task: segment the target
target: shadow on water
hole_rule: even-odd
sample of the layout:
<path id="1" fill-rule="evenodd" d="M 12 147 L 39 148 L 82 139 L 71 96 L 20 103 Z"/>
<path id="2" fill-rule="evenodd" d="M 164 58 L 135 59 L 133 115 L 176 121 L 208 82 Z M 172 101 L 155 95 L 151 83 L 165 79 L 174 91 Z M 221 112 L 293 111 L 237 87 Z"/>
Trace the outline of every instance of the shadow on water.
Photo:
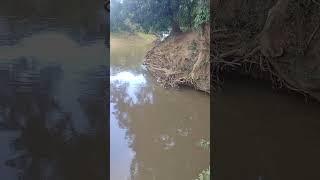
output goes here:
<path id="1" fill-rule="evenodd" d="M 6 159 L 1 159 L 4 166 L 15 168 L 22 179 L 105 179 L 106 176 L 105 171 L 107 155 L 106 156 L 107 148 L 106 139 L 108 136 L 106 129 L 107 118 L 106 105 L 106 84 L 105 67 L 100 71 L 89 74 L 85 80 L 86 88 L 80 89 L 81 93 L 78 100 L 83 112 L 87 117 L 88 124 L 85 132 L 79 132 L 74 124 L 78 120 L 73 117 L 73 114 L 65 110 L 60 104 L 59 100 L 55 96 L 55 88 L 63 76 L 63 69 L 59 66 L 47 66 L 39 69 L 35 60 L 21 58 L 8 65 L 1 65 L 0 93 L 1 125 L 1 133 L 10 133 L 14 134 L 14 138 L 8 140 L 9 147 L 12 158 Z M 6 174 L 3 170 L 0 175 Z M 3 141 L 1 145 L 6 145 Z"/>
<path id="2" fill-rule="evenodd" d="M 108 71 L 106 55 L 106 44 L 107 18 L 103 8 L 103 0 L 92 1 L 86 0 L 75 1 L 49 0 L 42 1 L 34 0 L 29 1 L 11 0 L 5 0 L 0 3 L 0 153 L 0 179 L 11 180 L 19 179 L 26 180 L 86 180 L 90 179 L 94 180 L 107 179 L 108 155 L 108 147 L 109 135 L 107 131 L 109 98 L 108 93 Z"/>
<path id="3" fill-rule="evenodd" d="M 44 31 L 52 30 L 55 31 L 63 31 L 79 43 L 87 43 L 98 37 L 106 37 L 106 31 L 109 31 L 107 24 L 109 24 L 109 19 L 103 7 L 104 0 L 97 0 L 93 1 L 87 0 L 66 0 L 68 1 L 60 0 L 30 0 L 26 1 L 18 0 L 3 0 L 0 4 L 0 45 L 12 45 L 18 42 L 22 38 Z M 109 42 L 108 38 L 105 42 Z"/>
<path id="4" fill-rule="evenodd" d="M 217 145 L 214 149 L 214 160 L 216 165 L 215 178 L 220 179 L 255 180 L 281 180 L 319 179 L 318 166 L 320 159 L 320 118 L 319 103 L 312 101 L 305 103 L 303 96 L 285 92 L 276 92 L 271 89 L 271 85 L 267 83 L 248 79 L 248 77 L 241 78 L 232 76 L 226 79 L 222 90 L 214 99 L 214 110 L 213 114 L 214 122 L 214 138 Z"/>

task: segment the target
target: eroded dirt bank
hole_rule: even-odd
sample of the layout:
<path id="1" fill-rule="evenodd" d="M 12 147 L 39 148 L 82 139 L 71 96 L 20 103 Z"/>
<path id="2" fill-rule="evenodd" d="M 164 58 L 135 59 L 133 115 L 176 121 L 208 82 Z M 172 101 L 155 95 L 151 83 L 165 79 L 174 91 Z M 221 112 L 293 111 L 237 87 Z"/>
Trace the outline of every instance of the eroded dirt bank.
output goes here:
<path id="1" fill-rule="evenodd" d="M 204 92 L 210 93 L 210 31 L 210 27 L 206 25 L 202 34 L 195 32 L 190 32 L 182 33 L 176 36 L 170 36 L 162 42 L 158 43 L 146 54 L 144 63 L 149 71 L 155 77 L 159 83 L 165 87 L 189 86 Z"/>
<path id="2" fill-rule="evenodd" d="M 213 77 L 217 80 L 222 71 L 231 70 L 237 70 L 262 79 L 267 79 L 271 81 L 276 88 L 283 88 L 297 91 L 301 93 L 310 95 L 320 101 L 320 33 L 319 29 L 320 25 L 320 3 L 314 0 L 303 0 L 299 1 L 289 0 L 225 0 L 227 1 L 214 0 L 214 28 L 212 32 L 213 44 L 214 51 L 213 56 Z"/>

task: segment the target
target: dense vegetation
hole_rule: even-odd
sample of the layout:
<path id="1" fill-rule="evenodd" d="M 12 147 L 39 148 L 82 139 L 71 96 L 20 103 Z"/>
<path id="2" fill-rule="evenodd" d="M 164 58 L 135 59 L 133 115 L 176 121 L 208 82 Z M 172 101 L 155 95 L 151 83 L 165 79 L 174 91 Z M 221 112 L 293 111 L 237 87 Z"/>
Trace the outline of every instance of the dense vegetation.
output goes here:
<path id="1" fill-rule="evenodd" d="M 193 28 L 199 29 L 203 24 L 209 21 L 210 12 L 209 9 L 209 0 L 121 0 L 111 0 L 111 10 L 110 15 L 111 19 L 110 26 L 112 32 L 117 32 L 121 31 L 130 32 L 141 31 L 151 33 L 156 33 L 162 31 L 166 31 L 171 30 L 171 33 L 178 33 L 184 30 L 189 30 Z"/>

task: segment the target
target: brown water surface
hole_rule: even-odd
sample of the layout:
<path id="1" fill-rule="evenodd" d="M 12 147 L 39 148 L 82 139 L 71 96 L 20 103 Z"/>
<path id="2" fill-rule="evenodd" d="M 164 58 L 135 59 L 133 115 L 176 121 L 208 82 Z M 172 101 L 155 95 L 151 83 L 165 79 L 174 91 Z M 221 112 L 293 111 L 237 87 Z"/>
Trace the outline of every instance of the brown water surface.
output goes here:
<path id="1" fill-rule="evenodd" d="M 2 0 L 0 4 L 0 180 L 105 180 L 109 178 L 107 172 L 108 158 L 108 118 L 107 113 L 109 102 L 105 99 L 108 85 L 107 72 L 108 66 L 105 38 L 107 25 L 103 7 L 103 1 L 79 0 L 46 0 L 42 1 L 34 0 L 27 1 L 13 0 Z"/>
<path id="2" fill-rule="evenodd" d="M 111 102 L 110 106 L 111 116 L 110 122 L 111 130 L 111 170 L 111 180 L 194 180 L 202 170 L 209 167 L 209 152 L 198 146 L 198 142 L 202 139 L 210 140 L 210 97 L 203 93 L 192 90 L 184 89 L 179 90 L 171 89 L 164 89 L 154 82 L 149 74 L 142 65 L 145 52 L 153 46 L 140 40 L 128 40 L 119 47 L 120 40 L 111 36 L 111 75 L 110 79 L 111 85 Z"/>
<path id="3" fill-rule="evenodd" d="M 304 96 L 286 92 L 279 92 L 273 91 L 270 84 L 253 80 L 248 80 L 248 77 L 240 78 L 234 78 L 226 79 L 222 91 L 218 93 L 214 99 L 214 129 L 213 133 L 215 144 L 214 152 L 215 172 L 214 176 L 216 179 L 233 180 L 285 180 L 320 179 L 319 169 L 320 155 L 320 104 L 311 100 L 306 103 Z"/>

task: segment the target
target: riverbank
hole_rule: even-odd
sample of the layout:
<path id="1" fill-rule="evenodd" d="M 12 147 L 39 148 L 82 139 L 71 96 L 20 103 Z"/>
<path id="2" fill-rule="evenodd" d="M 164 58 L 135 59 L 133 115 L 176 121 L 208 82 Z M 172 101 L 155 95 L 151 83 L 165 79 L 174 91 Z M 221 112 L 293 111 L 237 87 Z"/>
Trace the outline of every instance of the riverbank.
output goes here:
<path id="1" fill-rule="evenodd" d="M 142 33 L 128 34 L 130 33 L 111 33 L 110 40 L 111 38 L 111 49 L 115 49 L 130 45 L 135 43 L 135 47 L 139 46 L 143 47 L 144 46 L 153 44 L 153 47 L 146 53 L 144 62 L 143 63 L 151 74 L 161 86 L 166 87 L 164 88 L 187 86 L 210 94 L 210 45 L 209 47 L 210 39 L 209 34 L 210 30 L 207 25 L 202 35 L 197 32 L 185 32 L 173 37 L 169 36 L 168 38 L 161 42 L 154 35 Z"/>
<path id="2" fill-rule="evenodd" d="M 210 31 L 210 27 L 206 26 L 202 35 L 196 32 L 187 32 L 174 36 L 170 36 L 163 41 L 155 45 L 146 55 L 144 63 L 151 74 L 156 78 L 158 83 L 165 87 L 173 87 L 188 86 L 198 90 L 210 93 Z"/>
<path id="3" fill-rule="evenodd" d="M 216 26 L 212 36 L 214 37 L 213 43 L 211 47 L 213 47 L 213 75 L 214 79 L 218 81 L 222 73 L 228 71 L 235 71 L 246 74 L 261 80 L 266 80 L 270 81 L 275 89 L 283 89 L 300 93 L 306 96 L 312 97 L 320 101 L 320 63 L 319 46 L 320 42 L 319 23 L 319 5 L 311 1 L 306 1 L 302 2 L 298 1 L 280 0 L 274 1 L 268 0 L 261 4 L 252 0 L 245 3 L 240 3 L 236 0 L 230 0 L 226 1 L 215 1 L 216 16 L 215 21 Z"/>
<path id="4" fill-rule="evenodd" d="M 127 45 L 133 44 L 141 46 L 143 46 L 147 44 L 150 44 L 157 39 L 156 38 L 154 35 L 138 32 L 133 34 L 130 34 L 125 32 L 113 33 L 113 31 L 110 35 L 110 38 L 111 48 L 117 49 Z M 130 43 L 131 41 L 132 43 Z"/>

